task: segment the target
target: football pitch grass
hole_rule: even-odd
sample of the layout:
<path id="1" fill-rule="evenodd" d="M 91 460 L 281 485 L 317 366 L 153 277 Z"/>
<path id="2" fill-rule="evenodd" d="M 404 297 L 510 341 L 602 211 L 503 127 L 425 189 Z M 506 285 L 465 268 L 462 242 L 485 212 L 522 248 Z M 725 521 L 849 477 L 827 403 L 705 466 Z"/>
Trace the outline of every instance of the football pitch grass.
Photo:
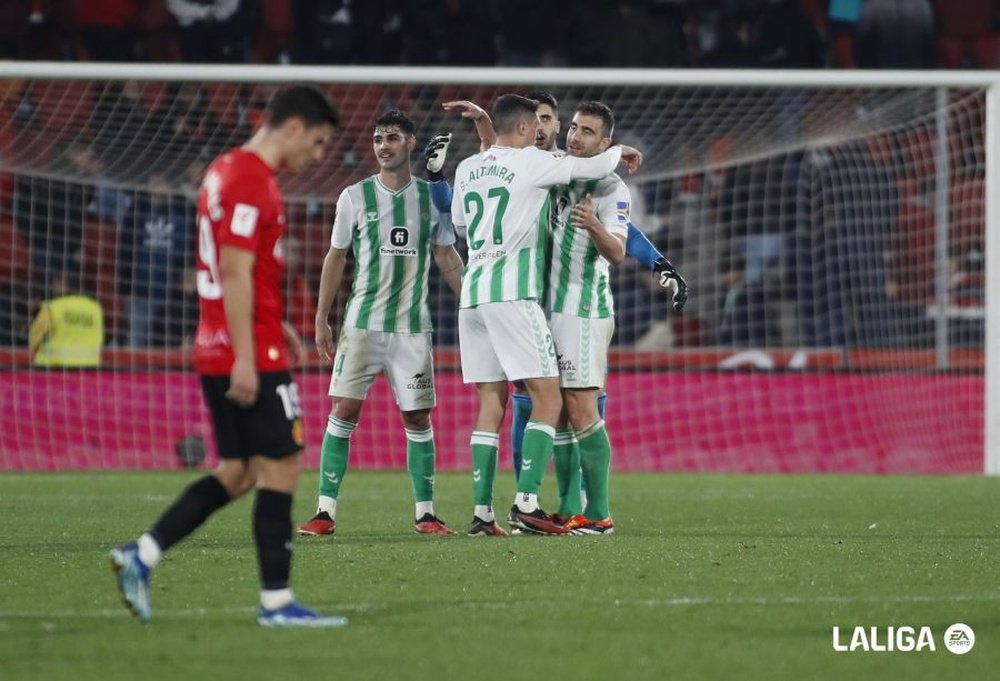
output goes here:
<path id="1" fill-rule="evenodd" d="M 347 615 L 351 623 L 339 630 L 263 630 L 256 627 L 257 571 L 250 535 L 250 497 L 222 511 L 165 558 L 152 579 L 153 623 L 143 626 L 129 618 L 117 599 L 106 553 L 115 543 L 136 537 L 194 476 L 184 473 L 0 474 L 0 680 L 212 679 L 217 681 L 338 679 L 516 680 L 837 679 L 995 679 L 1000 657 L 1000 479 L 983 478 L 624 474 L 613 476 L 614 537 L 419 537 L 411 532 L 412 508 L 406 474 L 352 472 L 344 485 L 336 537 L 296 539 L 292 582 L 301 601 L 325 613 Z M 834 652 L 831 628 L 839 626 L 846 644 L 856 626 L 885 627 L 930 626 L 935 640 L 935 652 Z M 456 530 L 466 531 L 471 514 L 471 481 L 466 473 L 438 476 L 437 510 Z M 959 621 L 976 631 L 976 647 L 966 655 L 952 655 L 943 644 L 944 630 Z M 315 473 L 304 474 L 296 504 L 297 522 L 313 512 Z M 514 488 L 506 470 L 497 484 L 504 511 Z"/>

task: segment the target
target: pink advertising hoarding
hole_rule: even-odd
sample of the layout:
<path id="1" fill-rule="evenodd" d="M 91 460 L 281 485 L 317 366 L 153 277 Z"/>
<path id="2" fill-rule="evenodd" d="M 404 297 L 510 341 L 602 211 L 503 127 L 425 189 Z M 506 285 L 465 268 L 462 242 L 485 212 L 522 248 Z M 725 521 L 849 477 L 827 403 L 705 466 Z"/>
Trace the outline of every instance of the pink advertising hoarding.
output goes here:
<path id="1" fill-rule="evenodd" d="M 975 473 L 982 470 L 983 386 L 981 375 L 803 373 L 705 372 L 621 372 L 610 375 L 607 420 L 614 448 L 614 469 L 622 471 L 713 471 L 891 473 Z M 0 374 L 0 471 L 179 468 L 174 449 L 179 438 L 199 435 L 211 443 L 211 431 L 196 376 L 183 370 L 138 372 L 61 372 L 17 371 Z M 405 439 L 393 399 L 385 381 L 378 380 L 372 390 L 352 442 L 352 468 L 405 468 Z M 438 406 L 433 416 L 440 470 L 468 469 L 468 439 L 476 414 L 475 390 L 463 385 L 459 373 L 444 371 L 437 374 Z M 329 405 L 326 373 L 311 372 L 298 375 L 308 443 L 304 464 L 315 468 Z M 510 457 L 505 429 L 501 456 Z"/>

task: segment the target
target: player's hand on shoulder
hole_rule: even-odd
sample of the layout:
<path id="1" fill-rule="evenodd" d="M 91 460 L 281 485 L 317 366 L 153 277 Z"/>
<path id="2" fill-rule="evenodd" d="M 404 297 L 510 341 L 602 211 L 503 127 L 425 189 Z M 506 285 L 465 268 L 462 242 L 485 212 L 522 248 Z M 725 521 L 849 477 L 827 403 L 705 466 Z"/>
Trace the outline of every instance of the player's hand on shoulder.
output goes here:
<path id="1" fill-rule="evenodd" d="M 324 362 L 328 363 L 332 362 L 334 351 L 333 334 L 332 329 L 325 319 L 317 319 L 315 326 L 315 339 L 316 347 L 320 357 Z"/>
<path id="2" fill-rule="evenodd" d="M 686 281 L 666 258 L 661 258 L 654 263 L 653 271 L 658 275 L 658 284 L 667 291 L 672 296 L 673 309 L 678 312 L 682 311 L 687 301 L 689 293 L 689 288 Z"/>
<path id="3" fill-rule="evenodd" d="M 643 160 L 643 156 L 641 152 L 635 148 L 627 145 L 620 145 L 622 152 L 621 161 L 625 164 L 628 171 L 631 174 L 637 171 L 642 164 Z"/>
<path id="4" fill-rule="evenodd" d="M 452 133 L 448 132 L 449 133 L 439 134 L 432 138 L 424 149 L 424 154 L 425 166 L 428 172 L 428 177 L 433 183 L 443 179 L 442 170 L 446 159 L 447 151 L 452 139 Z"/>
<path id="5" fill-rule="evenodd" d="M 244 407 L 251 407 L 256 401 L 258 396 L 260 384 L 258 371 L 253 361 L 237 358 L 232 366 L 230 377 L 230 386 L 226 393 L 227 398 Z"/>

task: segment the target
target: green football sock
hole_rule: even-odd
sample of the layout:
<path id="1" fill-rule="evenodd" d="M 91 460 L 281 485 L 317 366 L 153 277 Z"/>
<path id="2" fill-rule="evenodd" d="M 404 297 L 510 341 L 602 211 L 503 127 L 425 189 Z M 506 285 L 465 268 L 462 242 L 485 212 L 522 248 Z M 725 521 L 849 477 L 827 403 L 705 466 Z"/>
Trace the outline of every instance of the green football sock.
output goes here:
<path id="1" fill-rule="evenodd" d="M 602 419 L 578 432 L 576 436 L 579 443 L 581 464 L 586 480 L 587 504 L 583 514 L 590 520 L 600 520 L 610 517 L 610 512 L 608 498 L 611 445 Z"/>
<path id="2" fill-rule="evenodd" d="M 560 502 L 558 514 L 565 517 L 571 517 L 582 513 L 580 493 L 581 477 L 580 450 L 573 431 L 558 431 L 555 436 L 553 455 L 557 485 Z"/>
<path id="3" fill-rule="evenodd" d="M 473 431 L 471 439 L 474 505 L 479 506 L 493 506 L 494 485 L 498 454 L 499 434 L 485 431 Z"/>
<path id="4" fill-rule="evenodd" d="M 552 455 L 554 444 L 555 429 L 547 424 L 536 421 L 530 421 L 526 427 L 522 447 L 522 462 L 521 473 L 518 479 L 517 492 L 538 495 L 547 464 Z"/>
<path id="5" fill-rule="evenodd" d="M 433 431 L 430 427 L 422 431 L 414 431 L 406 428 L 407 446 L 407 467 L 411 478 L 415 502 L 428 502 L 433 500 L 435 480 L 435 449 L 433 437 Z"/>
<path id="6" fill-rule="evenodd" d="M 347 469 L 350 447 L 350 438 L 356 424 L 344 421 L 331 416 L 328 420 L 328 426 L 322 442 L 319 492 L 320 496 L 325 496 L 337 499 L 342 481 Z"/>

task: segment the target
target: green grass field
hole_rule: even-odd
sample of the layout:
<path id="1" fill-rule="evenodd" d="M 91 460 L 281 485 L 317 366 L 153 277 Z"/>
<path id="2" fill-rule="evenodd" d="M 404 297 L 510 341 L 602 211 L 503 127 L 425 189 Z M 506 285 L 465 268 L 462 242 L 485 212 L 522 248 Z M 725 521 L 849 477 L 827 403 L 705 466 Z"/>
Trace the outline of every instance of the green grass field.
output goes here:
<path id="1" fill-rule="evenodd" d="M 325 631 L 260 631 L 253 620 L 257 595 L 256 565 L 249 532 L 250 502 L 246 498 L 212 518 L 200 532 L 169 553 L 153 579 L 154 622 L 144 627 L 131 620 L 118 603 L 107 559 L 109 547 L 139 534 L 192 477 L 183 473 L 0 475 L 0 680 L 305 679 L 551 680 L 684 679 L 994 679 L 1000 658 L 1000 480 L 984 478 L 676 475 L 622 474 L 612 480 L 617 535 L 610 537 L 437 538 L 412 535 L 408 479 L 401 473 L 351 473 L 342 496 L 336 537 L 298 540 L 292 568 L 297 596 L 312 607 L 351 618 L 346 629 Z M 833 627 L 931 625 L 938 650 L 915 653 L 838 653 L 831 650 Z M 466 529 L 471 512 L 471 483 L 466 475 L 441 475 L 438 484 L 438 512 L 458 529 Z M 977 646 L 963 657 L 948 653 L 941 641 L 946 626 L 963 621 L 975 629 Z M 311 516 L 315 474 L 304 475 L 296 507 L 298 521 Z M 503 475 L 497 498 L 508 500 L 512 483 Z"/>

